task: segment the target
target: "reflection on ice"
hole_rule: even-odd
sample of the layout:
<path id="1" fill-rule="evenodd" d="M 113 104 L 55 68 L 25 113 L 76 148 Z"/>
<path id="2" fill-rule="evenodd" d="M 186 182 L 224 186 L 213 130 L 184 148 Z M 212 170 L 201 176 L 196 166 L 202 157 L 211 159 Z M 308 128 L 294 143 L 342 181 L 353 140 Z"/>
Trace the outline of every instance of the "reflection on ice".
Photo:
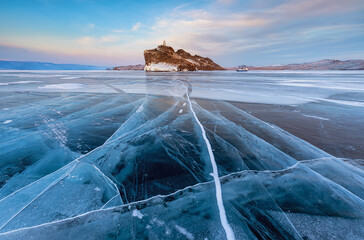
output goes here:
<path id="1" fill-rule="evenodd" d="M 351 154 L 363 154 L 361 130 L 364 119 L 360 104 L 346 105 L 339 101 L 361 102 L 364 98 L 360 92 L 348 95 L 345 88 L 341 92 L 303 91 L 277 101 L 291 106 L 246 103 L 254 100 L 253 95 L 257 94 L 256 102 L 261 103 L 276 94 L 292 90 L 277 84 L 283 76 L 299 82 L 314 76 L 320 81 L 326 81 L 326 74 L 298 73 L 257 73 L 243 77 L 232 73 L 161 74 L 96 72 L 43 73 L 42 82 L 35 84 L 41 73 L 27 73 L 30 83 L 24 83 L 21 92 L 18 85 L 7 85 L 1 90 L 0 144 L 0 239 L 146 239 L 318 239 L 361 239 L 364 235 L 364 181 L 363 160 L 350 158 Z M 347 119 L 342 120 L 342 116 L 348 117 L 356 130 L 350 132 L 350 139 L 343 133 L 339 139 L 334 128 L 327 128 L 325 124 L 335 124 L 345 130 Z M 14 82 L 22 73 L 0 73 L 0 82 Z M 223 88 L 236 89 L 238 95 L 213 95 Z M 359 85 L 355 73 L 340 75 L 340 80 L 347 79 Z M 311 144 L 331 144 L 329 153 Z M 316 124 L 320 131 L 301 132 L 296 129 L 309 129 Z M 325 98 L 314 102 L 300 104 L 302 99 Z M 280 117 L 277 126 L 265 119 L 275 120 L 275 115 Z M 236 99 L 247 91 L 249 98 Z M 337 73 L 326 73 L 330 78 L 335 77 Z M 285 129 L 298 132 L 297 137 Z"/>

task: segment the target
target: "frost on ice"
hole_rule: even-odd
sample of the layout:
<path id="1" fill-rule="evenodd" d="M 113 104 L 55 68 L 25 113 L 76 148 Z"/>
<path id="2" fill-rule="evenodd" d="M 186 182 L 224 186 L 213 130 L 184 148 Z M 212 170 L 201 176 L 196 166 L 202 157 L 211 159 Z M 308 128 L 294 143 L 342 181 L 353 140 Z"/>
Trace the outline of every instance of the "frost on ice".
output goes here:
<path id="1" fill-rule="evenodd" d="M 114 92 L 73 92 L 75 85 L 67 85 L 64 92 L 52 92 L 54 88 L 40 88 L 41 92 L 9 92 L 0 96 L 0 109 L 9 108 L 0 115 L 0 121 L 4 123 L 12 118 L 11 124 L 1 124 L 0 141 L 0 239 L 76 239 L 289 239 L 361 239 L 364 235 L 364 180 L 363 161 L 339 158 L 276 126 L 254 116 L 234 102 L 197 98 L 194 94 L 194 82 L 178 75 L 163 75 L 151 74 L 146 80 L 147 94 L 129 92 L 137 80 L 114 81 L 114 76 L 99 75 L 99 84 Z M 324 109 L 314 103 L 309 106 L 312 111 L 308 113 L 297 111 L 297 114 L 318 124 L 335 122 L 334 110 L 342 109 L 341 105 L 329 105 L 331 111 L 325 115 L 316 109 Z M 65 73 L 68 81 L 77 81 L 68 84 L 91 84 L 78 73 Z M 57 84 L 50 78 L 42 77 L 42 84 L 47 86 Z M 197 84 L 197 94 L 203 93 L 204 79 Z M 189 76 L 199 81 L 199 73 Z M 163 89 L 164 94 L 155 93 L 158 88 Z M 16 103 L 15 99 L 26 99 Z"/>

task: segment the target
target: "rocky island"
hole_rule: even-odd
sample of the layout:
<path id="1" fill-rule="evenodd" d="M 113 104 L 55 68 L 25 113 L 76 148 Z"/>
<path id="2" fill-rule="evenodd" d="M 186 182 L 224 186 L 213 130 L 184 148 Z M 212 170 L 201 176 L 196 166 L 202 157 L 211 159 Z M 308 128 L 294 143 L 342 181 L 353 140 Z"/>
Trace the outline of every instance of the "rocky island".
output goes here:
<path id="1" fill-rule="evenodd" d="M 154 49 L 144 51 L 145 65 L 144 70 L 150 72 L 160 72 L 183 71 L 196 71 L 200 70 L 205 71 L 226 70 L 224 68 L 215 63 L 209 58 L 196 55 L 192 55 L 182 49 L 180 49 L 175 52 L 172 47 L 168 46 L 165 43 Z"/>

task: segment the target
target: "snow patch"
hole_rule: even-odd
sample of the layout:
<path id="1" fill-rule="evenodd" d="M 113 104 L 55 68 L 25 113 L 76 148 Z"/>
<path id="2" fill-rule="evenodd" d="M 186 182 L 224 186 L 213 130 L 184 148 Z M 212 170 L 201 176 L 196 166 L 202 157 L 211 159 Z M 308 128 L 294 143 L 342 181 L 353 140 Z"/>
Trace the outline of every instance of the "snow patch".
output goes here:
<path id="1" fill-rule="evenodd" d="M 178 71 L 177 66 L 175 65 L 170 64 L 162 62 L 160 63 L 153 63 L 145 66 L 144 69 L 145 71 L 158 72 L 169 72 Z"/>
<path id="2" fill-rule="evenodd" d="M 134 209 L 132 213 L 133 218 L 134 217 L 138 217 L 136 218 L 142 219 L 144 215 L 138 210 L 136 209 Z"/>
<path id="3" fill-rule="evenodd" d="M 152 223 L 155 223 L 159 226 L 163 226 L 166 224 L 164 222 L 156 218 L 153 218 L 152 221 Z"/>
<path id="4" fill-rule="evenodd" d="M 179 111 L 180 115 L 183 111 L 183 109 L 180 109 Z"/>
<path id="5" fill-rule="evenodd" d="M 184 59 L 191 63 L 199 66 L 200 64 L 197 62 L 191 59 Z"/>

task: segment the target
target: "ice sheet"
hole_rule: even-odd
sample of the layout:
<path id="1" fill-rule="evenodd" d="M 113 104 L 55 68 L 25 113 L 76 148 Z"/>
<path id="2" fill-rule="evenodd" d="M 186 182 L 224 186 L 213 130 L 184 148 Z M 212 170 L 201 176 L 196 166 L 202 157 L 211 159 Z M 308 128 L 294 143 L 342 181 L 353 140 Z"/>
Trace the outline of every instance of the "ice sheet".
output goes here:
<path id="1" fill-rule="evenodd" d="M 360 111 L 364 102 L 362 72 L 250 72 L 246 73 L 226 72 L 160 73 L 99 71 L 86 72 L 80 71 L 0 71 L 0 78 L 0 129 L 0 239 L 216 239 L 352 239 L 363 239 L 364 199 L 364 181 L 363 160 L 347 157 L 354 153 L 361 157 L 364 152 L 363 141 L 364 111 Z M 20 79 L 25 80 L 18 84 L 6 84 Z M 315 146 L 317 142 L 329 150 Z M 273 124 L 268 119 L 279 119 Z"/>

